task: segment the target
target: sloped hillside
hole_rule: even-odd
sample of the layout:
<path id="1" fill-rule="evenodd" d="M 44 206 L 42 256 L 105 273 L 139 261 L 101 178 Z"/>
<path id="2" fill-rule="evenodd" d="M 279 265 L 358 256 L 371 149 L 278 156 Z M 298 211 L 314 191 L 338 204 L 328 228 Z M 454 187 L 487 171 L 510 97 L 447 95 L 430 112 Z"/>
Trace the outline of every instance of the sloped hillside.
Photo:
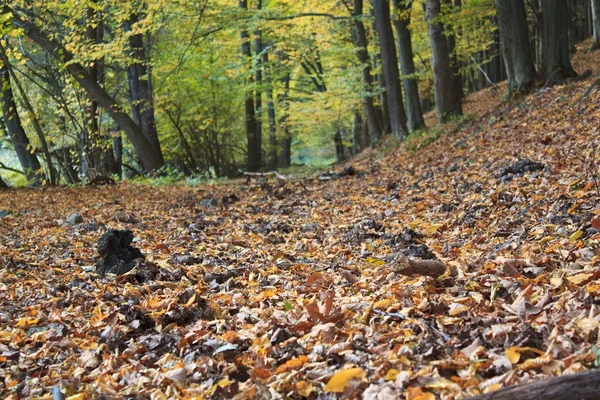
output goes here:
<path id="1" fill-rule="evenodd" d="M 596 73 L 587 80 L 544 89 L 503 104 L 455 130 L 449 127 L 436 141 L 413 152 L 414 145 L 390 152 L 383 158 L 364 159 L 337 173 L 308 179 L 266 177 L 214 186 L 151 187 L 132 184 L 91 188 L 14 189 L 0 192 L 0 391 L 3 398 L 51 396 L 53 389 L 75 400 L 100 396 L 161 399 L 179 397 L 297 398 L 342 397 L 433 399 L 462 398 L 514 384 L 587 369 L 594 364 L 600 324 L 597 305 L 600 294 L 600 185 L 598 178 L 600 110 L 600 87 L 592 85 Z M 97 242 L 107 228 L 133 230 L 134 243 L 147 258 L 127 274 L 99 276 L 94 271 Z M 407 257 L 413 260 L 440 260 L 448 270 L 437 278 L 421 275 L 404 276 Z M 597 64 L 597 53 L 587 56 Z"/>

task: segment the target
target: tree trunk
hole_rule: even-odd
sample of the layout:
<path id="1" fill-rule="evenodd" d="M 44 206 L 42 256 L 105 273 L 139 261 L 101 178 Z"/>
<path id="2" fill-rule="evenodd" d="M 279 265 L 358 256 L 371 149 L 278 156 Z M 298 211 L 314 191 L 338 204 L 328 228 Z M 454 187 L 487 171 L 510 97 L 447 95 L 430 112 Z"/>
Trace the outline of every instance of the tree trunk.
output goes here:
<path id="1" fill-rule="evenodd" d="M 153 102 L 153 94 L 151 88 L 151 73 L 144 41 L 143 35 L 139 33 L 137 34 L 132 34 L 129 38 L 130 55 L 133 61 L 127 68 L 129 89 L 129 96 L 131 103 L 133 120 L 141 130 L 156 152 L 160 154 L 162 159 L 162 153 L 158 137 L 156 126 Z M 139 18 L 137 14 L 132 14 L 129 19 L 125 21 L 124 26 L 126 32 L 130 32 L 134 26 L 138 23 Z"/>
<path id="2" fill-rule="evenodd" d="M 81 64 L 73 61 L 73 55 L 55 40 L 45 36 L 33 22 L 24 20 L 18 14 L 14 13 L 13 22 L 16 28 L 23 29 L 24 34 L 64 65 L 68 72 L 89 95 L 97 101 L 99 106 L 107 110 L 113 119 L 126 134 L 142 163 L 143 168 L 147 171 L 159 169 L 164 163 L 161 153 L 156 151 L 133 120 L 128 116 L 111 96 L 92 78 Z M 4 11 L 12 12 L 7 6 Z"/>
<path id="3" fill-rule="evenodd" d="M 363 17 L 363 0 L 354 0 L 353 9 L 354 24 L 352 32 L 352 38 L 354 43 L 357 48 L 357 56 L 360 63 L 362 73 L 363 89 L 365 93 L 363 100 L 365 111 L 365 115 L 370 134 L 372 140 L 377 141 L 383 132 L 383 127 L 379 124 L 374 101 L 374 97 L 371 93 L 373 92 L 373 83 L 371 73 L 371 68 L 368 51 L 368 45 L 366 33 L 364 25 L 360 17 Z"/>
<path id="4" fill-rule="evenodd" d="M 271 71 L 268 52 L 265 51 L 262 55 L 262 63 L 265 73 L 265 82 L 266 86 L 265 89 L 267 101 L 268 122 L 269 130 L 269 147 L 267 163 L 267 169 L 271 171 L 277 169 L 277 138 L 275 104 L 274 106 L 273 92 L 272 79 L 270 75 Z"/>
<path id="5" fill-rule="evenodd" d="M 542 74 L 548 85 L 552 85 L 558 81 L 566 78 L 578 76 L 571 65 L 569 56 L 568 23 L 568 13 L 567 2 L 563 0 L 542 0 L 543 27 L 542 62 Z"/>
<path id="6" fill-rule="evenodd" d="M 455 116 L 462 114 L 461 97 L 461 93 L 457 93 L 452 69 L 450 52 L 447 37 L 445 36 L 443 26 L 439 20 L 441 9 L 440 0 L 427 0 L 426 13 L 433 59 L 434 85 L 436 109 L 439 123 L 445 122 Z"/>
<path id="7" fill-rule="evenodd" d="M 377 83 L 379 87 L 380 106 L 376 106 L 376 110 L 380 126 L 381 126 L 384 133 L 392 133 L 392 126 L 390 116 L 390 111 L 388 99 L 386 80 L 381 59 L 382 61 L 381 52 L 381 47 L 377 46 L 379 51 L 372 56 L 372 66 L 374 71 L 376 71 Z M 371 30 L 374 43 L 378 44 L 380 43 L 377 30 L 376 21 L 373 8 L 371 10 L 371 18 L 372 16 Z"/>
<path id="8" fill-rule="evenodd" d="M 525 8 L 523 0 L 495 0 L 496 5 L 501 47 L 508 76 L 509 91 L 523 91 L 531 88 L 534 81 L 535 70 L 530 46 L 528 28 L 526 18 Z"/>
<path id="9" fill-rule="evenodd" d="M 42 128 L 38 118 L 26 92 L 18 80 L 13 68 L 6 54 L 7 54 L 5 49 L 0 43 L 0 56 L 4 65 L 7 69 L 11 79 L 14 83 L 21 97 L 23 104 L 28 112 L 30 118 L 35 132 L 41 145 L 45 160 L 48 168 L 49 182 L 52 186 L 58 184 L 57 172 L 54 168 L 50 151 Z"/>
<path id="10" fill-rule="evenodd" d="M 262 50 L 263 52 L 262 34 L 261 30 L 255 30 L 254 34 L 255 38 L 254 43 L 254 48 L 256 64 L 256 83 L 255 96 L 256 130 L 257 138 L 259 142 L 257 146 L 261 151 L 261 160 L 262 158 L 262 124 L 263 120 L 262 115 L 262 87 L 263 81 Z M 262 10 L 262 0 L 255 0 L 257 10 Z"/>
<path id="11" fill-rule="evenodd" d="M 396 30 L 400 61 L 402 71 L 404 92 L 406 101 L 406 108 L 408 120 L 408 126 L 410 131 L 415 131 L 419 129 L 425 128 L 425 124 L 421 107 L 418 89 L 418 83 L 414 76 L 415 68 L 413 57 L 411 34 L 409 29 L 410 19 L 410 9 L 405 0 L 393 0 L 394 7 L 396 18 L 394 18 L 394 25 Z"/>
<path id="12" fill-rule="evenodd" d="M 278 124 L 282 127 L 283 132 L 281 153 L 280 160 L 280 167 L 285 168 L 289 167 L 291 164 L 291 134 L 288 123 L 289 105 L 290 74 L 286 73 L 282 80 L 284 89 L 281 98 L 280 102 L 283 106 L 283 114 Z"/>
<path id="13" fill-rule="evenodd" d="M 257 122 L 255 108 L 254 94 L 250 91 L 246 96 L 245 105 L 246 135 L 247 133 L 247 170 L 251 172 L 257 172 L 262 166 L 260 140 L 257 130 Z M 242 43 L 241 48 L 242 55 L 251 69 L 252 65 L 252 56 L 249 33 L 245 30 L 241 30 L 240 35 Z M 239 0 L 239 9 L 248 10 L 247 0 Z M 252 73 L 248 76 L 251 84 L 254 79 Z"/>
<path id="14" fill-rule="evenodd" d="M 380 43 L 383 70 L 385 76 L 390 119 L 392 126 L 392 132 L 396 138 L 401 140 L 405 138 L 407 133 L 407 119 L 403 103 L 400 78 L 398 67 L 398 61 L 390 19 L 390 5 L 388 0 L 373 0 L 373 6 Z"/>
<path id="15" fill-rule="evenodd" d="M 591 0 L 592 19 L 593 23 L 593 37 L 594 41 L 591 50 L 595 50 L 600 48 L 600 0 Z"/>
<path id="16" fill-rule="evenodd" d="M 42 177 L 40 174 L 41 166 L 37 157 L 32 150 L 28 137 L 23 129 L 10 83 L 10 75 L 7 66 L 3 65 L 0 69 L 0 86 L 2 90 L 1 100 L 4 123 L 24 173 L 29 183 L 35 185 L 41 184 Z"/>

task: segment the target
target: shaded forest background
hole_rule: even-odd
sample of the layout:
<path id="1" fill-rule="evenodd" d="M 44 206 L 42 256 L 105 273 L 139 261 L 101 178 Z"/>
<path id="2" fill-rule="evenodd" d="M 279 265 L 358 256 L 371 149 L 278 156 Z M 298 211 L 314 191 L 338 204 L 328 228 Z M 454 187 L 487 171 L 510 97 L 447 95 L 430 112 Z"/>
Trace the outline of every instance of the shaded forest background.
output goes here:
<path id="1" fill-rule="evenodd" d="M 420 135 L 435 124 L 461 117 L 463 96 L 490 86 L 499 93 L 526 91 L 534 85 L 550 85 L 578 74 L 568 60 L 578 43 L 594 35 L 593 51 L 598 45 L 598 1 L 580 0 L 501 1 L 483 0 L 443 0 L 413 1 L 395 0 L 285 1 L 241 0 L 237 2 L 216 0 L 182 1 L 51 0 L 37 1 L 2 1 L 0 54 L 2 89 L 2 113 L 0 147 L 0 183 L 13 185 L 70 184 L 107 179 L 137 178 L 147 173 L 190 182 L 201 179 L 237 176 L 244 171 L 270 171 L 298 164 L 323 165 L 341 161 L 367 147 L 377 145 L 387 134 L 402 142 L 409 134 Z M 423 116 L 436 109 L 437 121 Z M 498 84 L 508 78 L 508 87 Z"/>

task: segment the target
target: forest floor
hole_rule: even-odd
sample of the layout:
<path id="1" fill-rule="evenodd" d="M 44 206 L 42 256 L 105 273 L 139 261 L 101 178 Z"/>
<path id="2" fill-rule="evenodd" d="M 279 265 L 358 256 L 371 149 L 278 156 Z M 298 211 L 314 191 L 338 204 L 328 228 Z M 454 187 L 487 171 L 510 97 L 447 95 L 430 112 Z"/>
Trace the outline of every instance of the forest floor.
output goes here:
<path id="1" fill-rule="evenodd" d="M 268 177 L 219 185 L 157 187 L 129 184 L 100 187 L 1 190 L 0 195 L 0 390 L 1 398 L 39 397 L 60 398 L 59 390 L 68 398 L 197 398 L 218 397 L 257 398 L 346 398 L 389 399 L 405 396 L 410 399 L 461 398 L 532 380 L 586 370 L 595 364 L 600 326 L 600 188 L 597 181 L 600 152 L 600 86 L 591 86 L 599 73 L 597 69 L 589 79 L 534 91 L 531 95 L 483 108 L 486 98 L 466 102 L 482 110 L 470 120 L 444 132 L 431 144 L 394 150 L 381 157 L 353 159 L 355 174 L 284 180 Z M 106 228 L 132 229 L 145 260 L 124 276 L 95 274 L 96 244 Z M 441 260 L 449 272 L 437 277 L 402 275 L 403 257 Z M 597 67 L 600 53 L 593 53 L 574 63 L 581 73 L 587 64 Z M 83 221 L 67 218 L 79 212 Z"/>

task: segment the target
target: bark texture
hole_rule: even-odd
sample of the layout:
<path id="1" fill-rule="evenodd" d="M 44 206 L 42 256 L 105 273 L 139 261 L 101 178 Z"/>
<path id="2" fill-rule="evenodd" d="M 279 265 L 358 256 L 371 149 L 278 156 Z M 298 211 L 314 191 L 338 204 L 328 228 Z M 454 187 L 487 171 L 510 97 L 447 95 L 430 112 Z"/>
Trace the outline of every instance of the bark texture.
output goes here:
<path id="1" fill-rule="evenodd" d="M 247 170 L 251 172 L 257 172 L 262 166 L 260 142 L 259 134 L 257 131 L 257 124 L 254 94 L 250 92 L 246 94 L 245 107 L 246 132 L 247 140 Z M 247 30 L 241 30 L 240 35 L 242 43 L 241 48 L 242 55 L 250 67 L 252 64 L 252 55 L 250 38 Z M 248 10 L 248 5 L 246 0 L 239 0 L 239 9 Z M 254 79 L 251 73 L 248 78 L 251 83 Z"/>
<path id="2" fill-rule="evenodd" d="M 561 0 L 542 0 L 543 27 L 542 42 L 542 74 L 548 85 L 551 85 L 563 79 L 571 77 L 577 76 L 570 62 L 569 41 L 569 18 L 567 1 Z"/>
<path id="3" fill-rule="evenodd" d="M 36 185 L 41 183 L 41 177 L 39 173 L 41 166 L 37 156 L 31 151 L 30 142 L 23 128 L 18 112 L 10 82 L 9 69 L 5 66 L 0 67 L 0 82 L 2 90 L 1 100 L 4 123 L 23 171 L 29 183 Z"/>
<path id="4" fill-rule="evenodd" d="M 408 127 L 411 132 L 425 127 L 425 125 L 419 97 L 417 80 L 412 76 L 415 72 L 415 67 L 413 57 L 411 34 L 409 29 L 410 19 L 409 8 L 405 0 L 393 0 L 394 10 L 396 11 L 394 21 L 398 45 L 400 62 L 403 78 L 403 83 L 408 121 Z"/>
<path id="5" fill-rule="evenodd" d="M 373 0 L 373 6 L 377 29 L 379 35 L 382 63 L 382 67 L 385 77 L 389 114 L 393 136 L 403 140 L 407 134 L 407 118 L 403 103 L 400 78 L 398 66 L 398 61 L 390 17 L 390 5 L 388 0 Z"/>
<path id="6" fill-rule="evenodd" d="M 433 59 L 434 85 L 436 110 L 439 123 L 445 122 L 455 116 L 462 114 L 461 97 L 461 93 L 456 91 L 456 86 L 454 80 L 449 46 L 447 38 L 444 32 L 444 28 L 439 19 L 441 8 L 440 0 L 427 0 L 426 7 L 426 14 Z"/>
<path id="7" fill-rule="evenodd" d="M 508 78 L 509 87 L 509 91 L 519 91 L 528 90 L 533 85 L 535 73 L 535 69 L 532 57 L 525 8 L 523 0 L 495 0 L 496 6 L 501 46 Z"/>

